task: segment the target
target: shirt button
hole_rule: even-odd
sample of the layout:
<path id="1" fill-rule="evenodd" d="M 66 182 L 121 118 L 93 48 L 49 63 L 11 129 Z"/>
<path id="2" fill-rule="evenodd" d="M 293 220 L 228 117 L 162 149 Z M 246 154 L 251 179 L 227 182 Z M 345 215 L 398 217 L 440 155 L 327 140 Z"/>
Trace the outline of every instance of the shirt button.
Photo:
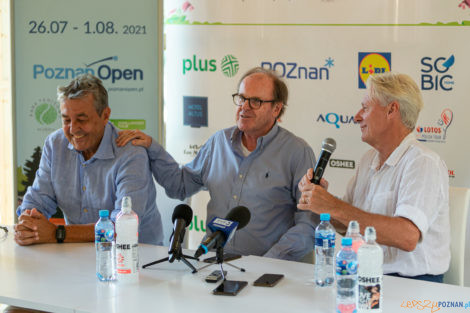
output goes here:
<path id="1" fill-rule="evenodd" d="M 83 191 L 86 191 L 86 187 L 84 185 L 82 188 Z"/>
<path id="2" fill-rule="evenodd" d="M 237 199 L 237 195 L 234 195 L 233 198 L 236 199 Z"/>
<path id="3" fill-rule="evenodd" d="M 244 177 L 243 176 L 241 173 L 239 176 L 240 179 Z"/>
<path id="4" fill-rule="evenodd" d="M 86 165 L 87 164 L 82 164 L 82 167 L 85 167 Z"/>
<path id="5" fill-rule="evenodd" d="M 84 211 L 86 214 L 88 211 L 88 209 L 84 208 L 83 212 Z"/>

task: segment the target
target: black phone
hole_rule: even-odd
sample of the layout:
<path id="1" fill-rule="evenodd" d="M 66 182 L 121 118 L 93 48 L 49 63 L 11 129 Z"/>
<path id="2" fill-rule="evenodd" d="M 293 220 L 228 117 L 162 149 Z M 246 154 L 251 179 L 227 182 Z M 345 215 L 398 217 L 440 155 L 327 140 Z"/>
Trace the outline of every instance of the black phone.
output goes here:
<path id="1" fill-rule="evenodd" d="M 224 271 L 223 274 L 224 274 L 222 277 L 221 271 L 219 270 L 215 270 L 211 273 L 205 278 L 206 282 L 213 283 L 215 283 L 219 281 L 224 276 L 225 277 L 227 273 L 227 271 Z"/>
<path id="2" fill-rule="evenodd" d="M 242 290 L 246 285 L 247 287 L 247 282 L 245 281 L 234 281 L 224 280 L 218 287 L 213 290 L 213 294 L 216 295 L 227 295 L 234 296 L 238 294 L 240 290 Z"/>
<path id="3" fill-rule="evenodd" d="M 253 285 L 255 286 L 268 287 L 272 287 L 276 285 L 284 276 L 283 274 L 263 274 L 263 275 L 258 278 L 258 279 L 254 281 Z"/>
<path id="4" fill-rule="evenodd" d="M 241 254 L 227 253 L 225 254 L 224 255 L 224 262 L 226 262 L 240 258 L 241 258 Z M 215 263 L 216 261 L 216 257 L 214 256 L 215 257 L 210 257 L 203 260 L 203 262 L 208 263 Z"/>

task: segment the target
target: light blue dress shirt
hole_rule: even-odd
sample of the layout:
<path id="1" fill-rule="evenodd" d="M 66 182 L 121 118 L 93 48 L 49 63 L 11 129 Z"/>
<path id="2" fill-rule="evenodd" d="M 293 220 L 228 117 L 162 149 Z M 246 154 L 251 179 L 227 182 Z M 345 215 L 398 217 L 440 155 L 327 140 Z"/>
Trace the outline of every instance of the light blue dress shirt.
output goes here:
<path id="1" fill-rule="evenodd" d="M 29 187 L 24 197 L 22 205 L 18 207 L 16 214 L 20 215 L 24 210 L 36 208 L 48 218 L 55 214 L 58 206 L 63 212 L 66 224 L 81 224 L 96 223 L 99 218 L 99 210 L 105 209 L 110 211 L 110 218 L 114 221 L 121 208 L 121 199 L 125 196 L 130 196 L 132 200 L 132 208 L 139 217 L 139 242 L 162 245 L 163 235 L 161 218 L 156 206 L 156 191 L 150 170 L 147 153 L 144 148 L 131 145 L 117 148 L 116 141 L 118 128 L 108 122 L 98 150 L 90 159 L 85 161 L 82 154 L 74 149 L 65 136 L 61 128 L 47 137 L 44 145 L 40 163 L 33 185 Z"/>
<path id="2" fill-rule="evenodd" d="M 225 217 L 229 210 L 237 206 L 245 206 L 251 211 L 251 219 L 246 227 L 236 232 L 234 238 L 225 246 L 225 251 L 249 255 L 256 255 L 291 260 L 299 260 L 313 250 L 315 226 L 319 223 L 318 216 L 310 212 L 298 211 L 296 205 L 301 195 L 297 185 L 307 169 L 313 167 L 315 160 L 314 153 L 305 141 L 276 124 L 265 136 L 258 138 L 256 149 L 245 158 L 241 150 L 241 133 L 237 127 L 228 128 L 217 132 L 204 144 L 193 161 L 181 168 L 175 161 L 159 144 L 154 141 L 148 151 L 154 177 L 165 189 L 168 196 L 182 200 L 202 189 L 207 189 L 211 195 L 207 208 L 207 222 L 214 217 Z"/>

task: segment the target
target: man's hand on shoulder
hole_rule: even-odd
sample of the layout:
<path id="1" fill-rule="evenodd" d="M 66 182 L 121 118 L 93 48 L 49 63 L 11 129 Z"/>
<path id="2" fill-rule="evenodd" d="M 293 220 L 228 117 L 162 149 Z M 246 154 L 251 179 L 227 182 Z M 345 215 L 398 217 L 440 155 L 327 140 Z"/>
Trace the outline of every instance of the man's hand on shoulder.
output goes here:
<path id="1" fill-rule="evenodd" d="M 123 130 L 118 133 L 118 137 L 116 140 L 116 142 L 119 148 L 120 147 L 124 146 L 130 141 L 132 141 L 132 144 L 138 146 L 142 146 L 146 148 L 149 148 L 152 143 L 152 137 L 147 135 L 139 130 Z"/>
<path id="2" fill-rule="evenodd" d="M 55 237 L 56 227 L 53 223 L 49 222 L 47 218 L 35 208 L 31 210 L 26 210 L 20 215 L 18 223 L 14 226 L 15 234 L 14 238 L 16 242 L 20 245 L 29 245 L 41 243 L 49 243 L 56 242 Z"/>

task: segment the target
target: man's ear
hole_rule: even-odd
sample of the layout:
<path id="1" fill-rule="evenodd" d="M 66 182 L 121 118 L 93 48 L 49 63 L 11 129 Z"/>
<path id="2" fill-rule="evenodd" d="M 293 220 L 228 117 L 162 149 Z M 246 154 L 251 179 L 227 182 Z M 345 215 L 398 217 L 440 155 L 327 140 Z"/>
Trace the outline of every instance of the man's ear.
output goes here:
<path id="1" fill-rule="evenodd" d="M 103 111 L 101 116 L 104 120 L 104 124 L 106 124 L 108 122 L 110 117 L 111 111 L 110 107 L 106 107 Z"/>
<path id="2" fill-rule="evenodd" d="M 388 113 L 389 115 L 395 113 L 401 114 L 400 113 L 400 106 L 399 102 L 395 101 L 394 101 L 389 104 Z"/>

